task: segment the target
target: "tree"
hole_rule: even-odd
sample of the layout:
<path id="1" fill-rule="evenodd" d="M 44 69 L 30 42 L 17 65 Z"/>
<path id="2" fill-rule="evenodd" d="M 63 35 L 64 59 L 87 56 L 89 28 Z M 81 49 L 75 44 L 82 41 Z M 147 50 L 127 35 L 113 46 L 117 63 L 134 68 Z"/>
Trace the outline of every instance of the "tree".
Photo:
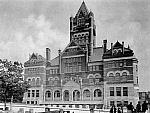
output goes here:
<path id="1" fill-rule="evenodd" d="M 12 99 L 14 103 L 15 102 L 22 102 L 24 93 L 29 89 L 27 88 L 31 88 L 30 87 L 29 83 L 23 80 L 23 74 L 22 76 L 23 69 L 22 64 L 18 62 L 13 62 L 6 60 L 1 60 L 0 58 L 0 101 L 3 102 L 4 102 L 5 109 L 6 111 L 6 104 L 7 102 L 11 102 Z"/>

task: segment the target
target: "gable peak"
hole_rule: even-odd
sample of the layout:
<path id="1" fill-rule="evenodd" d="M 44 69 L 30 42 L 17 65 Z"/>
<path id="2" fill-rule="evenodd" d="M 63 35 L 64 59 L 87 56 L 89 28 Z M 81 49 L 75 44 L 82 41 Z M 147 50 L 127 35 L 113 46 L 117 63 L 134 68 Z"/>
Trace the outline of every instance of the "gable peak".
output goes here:
<path id="1" fill-rule="evenodd" d="M 83 1 L 76 15 L 78 16 L 80 13 L 81 12 L 85 14 L 86 15 L 90 14 L 89 13 L 89 12 L 84 1 Z"/>

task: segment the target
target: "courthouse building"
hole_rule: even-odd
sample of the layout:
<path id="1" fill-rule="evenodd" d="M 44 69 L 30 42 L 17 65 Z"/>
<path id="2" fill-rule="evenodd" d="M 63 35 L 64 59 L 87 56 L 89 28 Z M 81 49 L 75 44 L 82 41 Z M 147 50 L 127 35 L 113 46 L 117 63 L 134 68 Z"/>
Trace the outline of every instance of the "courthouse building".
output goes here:
<path id="1" fill-rule="evenodd" d="M 95 108 L 99 108 L 103 106 L 108 107 L 113 104 L 118 105 L 122 104 L 126 105 L 130 102 L 137 103 L 138 99 L 138 76 L 137 72 L 138 64 L 138 60 L 135 58 L 133 50 L 130 49 L 130 47 L 125 47 L 123 42 L 121 43 L 117 41 L 115 44 L 111 44 L 111 48 L 109 50 L 107 47 L 107 40 L 103 40 L 103 45 L 100 47 L 96 47 L 96 27 L 93 12 L 88 10 L 84 2 L 83 1 L 78 11 L 74 17 L 70 17 L 70 41 L 64 50 L 58 50 L 58 55 L 55 59 L 51 59 L 51 50 L 48 48 L 46 48 L 46 58 L 34 53 L 30 55 L 29 60 L 24 63 L 25 73 L 24 72 L 25 80 L 29 81 L 32 87 L 25 93 L 24 100 L 27 104 L 41 104 L 63 106 L 67 106 L 72 107 L 72 106 L 85 108 L 94 105 Z"/>

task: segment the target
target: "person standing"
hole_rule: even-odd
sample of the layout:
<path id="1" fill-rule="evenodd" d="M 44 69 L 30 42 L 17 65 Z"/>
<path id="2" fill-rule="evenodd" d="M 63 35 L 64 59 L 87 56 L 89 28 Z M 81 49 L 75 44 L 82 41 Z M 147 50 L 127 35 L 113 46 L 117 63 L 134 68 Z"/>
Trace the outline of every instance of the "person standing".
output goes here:
<path id="1" fill-rule="evenodd" d="M 134 107 L 132 104 L 132 102 L 130 102 L 130 103 L 127 107 L 128 113 L 133 113 Z"/>
<path id="2" fill-rule="evenodd" d="M 147 109 L 148 111 L 148 105 L 145 100 L 142 105 L 142 112 L 146 112 Z"/>
<path id="3" fill-rule="evenodd" d="M 118 107 L 117 113 L 122 113 L 122 111 L 120 107 Z"/>
<path id="4" fill-rule="evenodd" d="M 136 111 L 137 113 L 141 112 L 141 106 L 139 101 L 138 104 L 136 106 Z"/>
<path id="5" fill-rule="evenodd" d="M 110 110 L 110 113 L 116 113 L 116 109 L 115 105 L 113 105 Z"/>

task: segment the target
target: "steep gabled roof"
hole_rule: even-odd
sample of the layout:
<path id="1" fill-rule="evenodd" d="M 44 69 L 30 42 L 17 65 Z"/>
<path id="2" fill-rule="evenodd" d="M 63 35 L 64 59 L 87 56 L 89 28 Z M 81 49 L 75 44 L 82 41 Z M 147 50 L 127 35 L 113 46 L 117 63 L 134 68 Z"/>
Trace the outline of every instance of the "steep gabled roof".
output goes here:
<path id="1" fill-rule="evenodd" d="M 89 12 L 84 1 L 83 1 L 76 15 L 76 16 L 80 16 L 79 15 L 81 12 L 85 14 L 86 15 L 90 14 L 89 13 Z"/>
<path id="2" fill-rule="evenodd" d="M 54 66 L 59 65 L 59 56 L 56 57 L 50 61 L 51 66 Z"/>
<path id="3" fill-rule="evenodd" d="M 100 61 L 102 61 L 103 51 L 103 47 L 95 47 L 97 48 L 93 48 L 93 55 L 91 57 L 91 62 Z"/>
<path id="4" fill-rule="evenodd" d="M 67 46 L 61 54 L 61 55 L 70 47 L 76 47 L 80 48 L 84 53 L 86 51 L 84 50 L 83 49 L 79 44 L 72 40 Z"/>
<path id="5" fill-rule="evenodd" d="M 117 41 L 113 46 L 115 48 L 122 47 L 122 44 L 121 43 Z"/>
<path id="6" fill-rule="evenodd" d="M 112 48 L 108 50 L 103 54 L 103 58 L 105 59 L 106 58 L 112 58 L 125 57 L 133 56 L 134 55 L 133 50 L 132 51 L 129 47 L 127 48 L 123 46 L 125 45 L 123 45 L 117 41 L 113 46 L 112 44 Z M 117 52 L 115 52 L 116 48 L 118 52 L 119 50 L 120 52 L 115 53 Z"/>
<path id="7" fill-rule="evenodd" d="M 32 53 L 31 57 L 29 58 L 32 59 L 37 59 L 37 57 L 35 53 Z"/>
<path id="8" fill-rule="evenodd" d="M 33 53 L 32 54 L 29 59 L 29 60 L 24 63 L 25 68 L 26 67 L 31 66 L 35 66 L 44 65 L 46 63 L 46 59 L 41 55 L 40 55 Z"/>

